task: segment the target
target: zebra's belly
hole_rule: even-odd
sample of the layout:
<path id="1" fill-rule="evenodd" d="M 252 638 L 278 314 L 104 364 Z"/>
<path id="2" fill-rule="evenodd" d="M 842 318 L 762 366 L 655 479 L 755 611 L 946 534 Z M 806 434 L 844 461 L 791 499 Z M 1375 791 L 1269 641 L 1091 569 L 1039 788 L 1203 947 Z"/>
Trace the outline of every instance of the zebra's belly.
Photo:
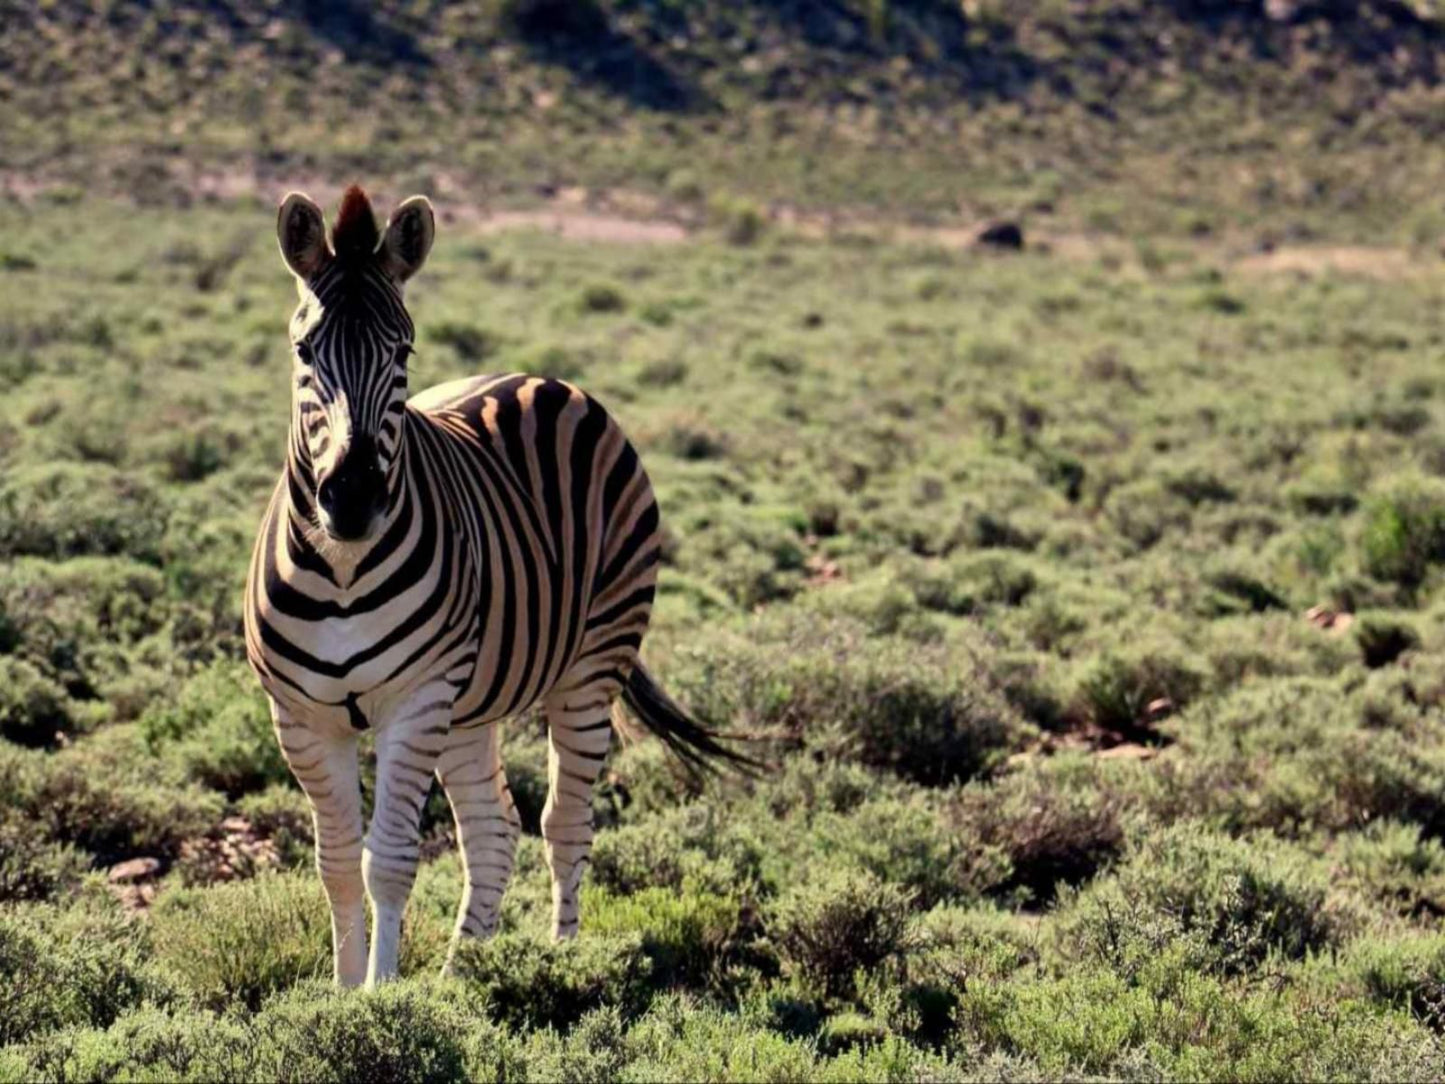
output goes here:
<path id="1" fill-rule="evenodd" d="M 334 616 L 310 623 L 301 632 L 293 628 L 287 639 L 290 654 L 303 653 L 306 658 L 299 662 L 277 652 L 268 653 L 267 668 L 274 676 L 262 679 L 269 691 L 317 718 L 334 715 L 354 728 L 359 723 L 347 703 L 356 705 L 369 728 L 385 727 L 397 715 L 397 710 L 417 689 L 455 679 L 459 661 L 476 660 L 477 642 L 462 629 L 449 629 L 438 619 L 424 620 L 409 629 L 393 615 L 386 619 L 372 615 Z"/>

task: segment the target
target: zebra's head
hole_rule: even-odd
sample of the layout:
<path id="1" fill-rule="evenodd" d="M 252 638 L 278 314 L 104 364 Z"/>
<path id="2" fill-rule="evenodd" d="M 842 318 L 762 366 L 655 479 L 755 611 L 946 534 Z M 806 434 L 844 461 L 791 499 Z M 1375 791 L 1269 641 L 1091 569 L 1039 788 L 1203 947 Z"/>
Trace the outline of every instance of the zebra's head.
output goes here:
<path id="1" fill-rule="evenodd" d="M 278 213 L 278 238 L 283 259 L 296 278 L 300 302 L 289 326 L 294 355 L 296 432 L 293 449 L 307 461 L 316 522 L 333 539 L 357 542 L 371 537 L 385 513 L 398 471 L 407 384 L 407 359 L 412 350 L 413 325 L 402 301 L 402 285 L 423 265 L 434 239 L 434 215 L 428 199 L 416 195 L 397 206 L 383 231 L 378 230 L 369 200 L 355 185 L 346 192 L 328 244 L 325 220 L 316 202 L 296 191 L 285 196 Z"/>

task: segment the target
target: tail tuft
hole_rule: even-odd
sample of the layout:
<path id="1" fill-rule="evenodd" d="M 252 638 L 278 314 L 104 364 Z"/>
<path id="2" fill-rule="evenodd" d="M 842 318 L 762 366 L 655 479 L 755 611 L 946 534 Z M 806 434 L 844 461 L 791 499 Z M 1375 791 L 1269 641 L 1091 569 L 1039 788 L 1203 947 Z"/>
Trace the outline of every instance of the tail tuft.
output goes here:
<path id="1" fill-rule="evenodd" d="M 725 745 L 721 736 L 690 717 L 655 681 L 647 670 L 639 664 L 633 670 L 623 690 L 623 701 L 645 728 L 662 740 L 694 777 L 716 772 L 722 766 L 751 776 L 762 770 L 763 765 Z"/>

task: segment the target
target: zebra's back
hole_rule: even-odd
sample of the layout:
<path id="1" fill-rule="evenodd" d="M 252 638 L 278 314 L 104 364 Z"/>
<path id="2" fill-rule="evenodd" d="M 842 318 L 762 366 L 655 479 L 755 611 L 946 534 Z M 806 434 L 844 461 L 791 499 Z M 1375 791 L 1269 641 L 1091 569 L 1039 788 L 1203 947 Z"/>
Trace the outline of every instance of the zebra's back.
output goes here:
<path id="1" fill-rule="evenodd" d="M 476 608 L 478 615 L 478 665 L 454 712 L 455 726 L 471 725 L 517 713 L 563 682 L 592 684 L 612 670 L 620 686 L 633 665 L 650 616 L 660 544 L 658 512 L 650 484 L 637 455 L 615 421 L 597 401 L 565 381 L 513 374 L 453 381 L 418 394 L 408 405 L 418 449 L 432 465 L 431 476 L 446 480 L 446 513 L 469 541 L 475 563 Z"/>

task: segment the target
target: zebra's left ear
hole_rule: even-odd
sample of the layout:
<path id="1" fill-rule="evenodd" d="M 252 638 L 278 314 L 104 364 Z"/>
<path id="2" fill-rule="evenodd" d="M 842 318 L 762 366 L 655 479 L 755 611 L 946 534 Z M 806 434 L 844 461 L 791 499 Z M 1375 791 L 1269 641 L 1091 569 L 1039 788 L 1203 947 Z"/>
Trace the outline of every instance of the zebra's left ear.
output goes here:
<path id="1" fill-rule="evenodd" d="M 423 266 L 433 242 L 435 233 L 435 219 L 431 204 L 425 196 L 414 196 L 400 203 L 388 221 L 382 246 L 382 260 L 384 268 L 399 282 L 405 282 Z"/>

